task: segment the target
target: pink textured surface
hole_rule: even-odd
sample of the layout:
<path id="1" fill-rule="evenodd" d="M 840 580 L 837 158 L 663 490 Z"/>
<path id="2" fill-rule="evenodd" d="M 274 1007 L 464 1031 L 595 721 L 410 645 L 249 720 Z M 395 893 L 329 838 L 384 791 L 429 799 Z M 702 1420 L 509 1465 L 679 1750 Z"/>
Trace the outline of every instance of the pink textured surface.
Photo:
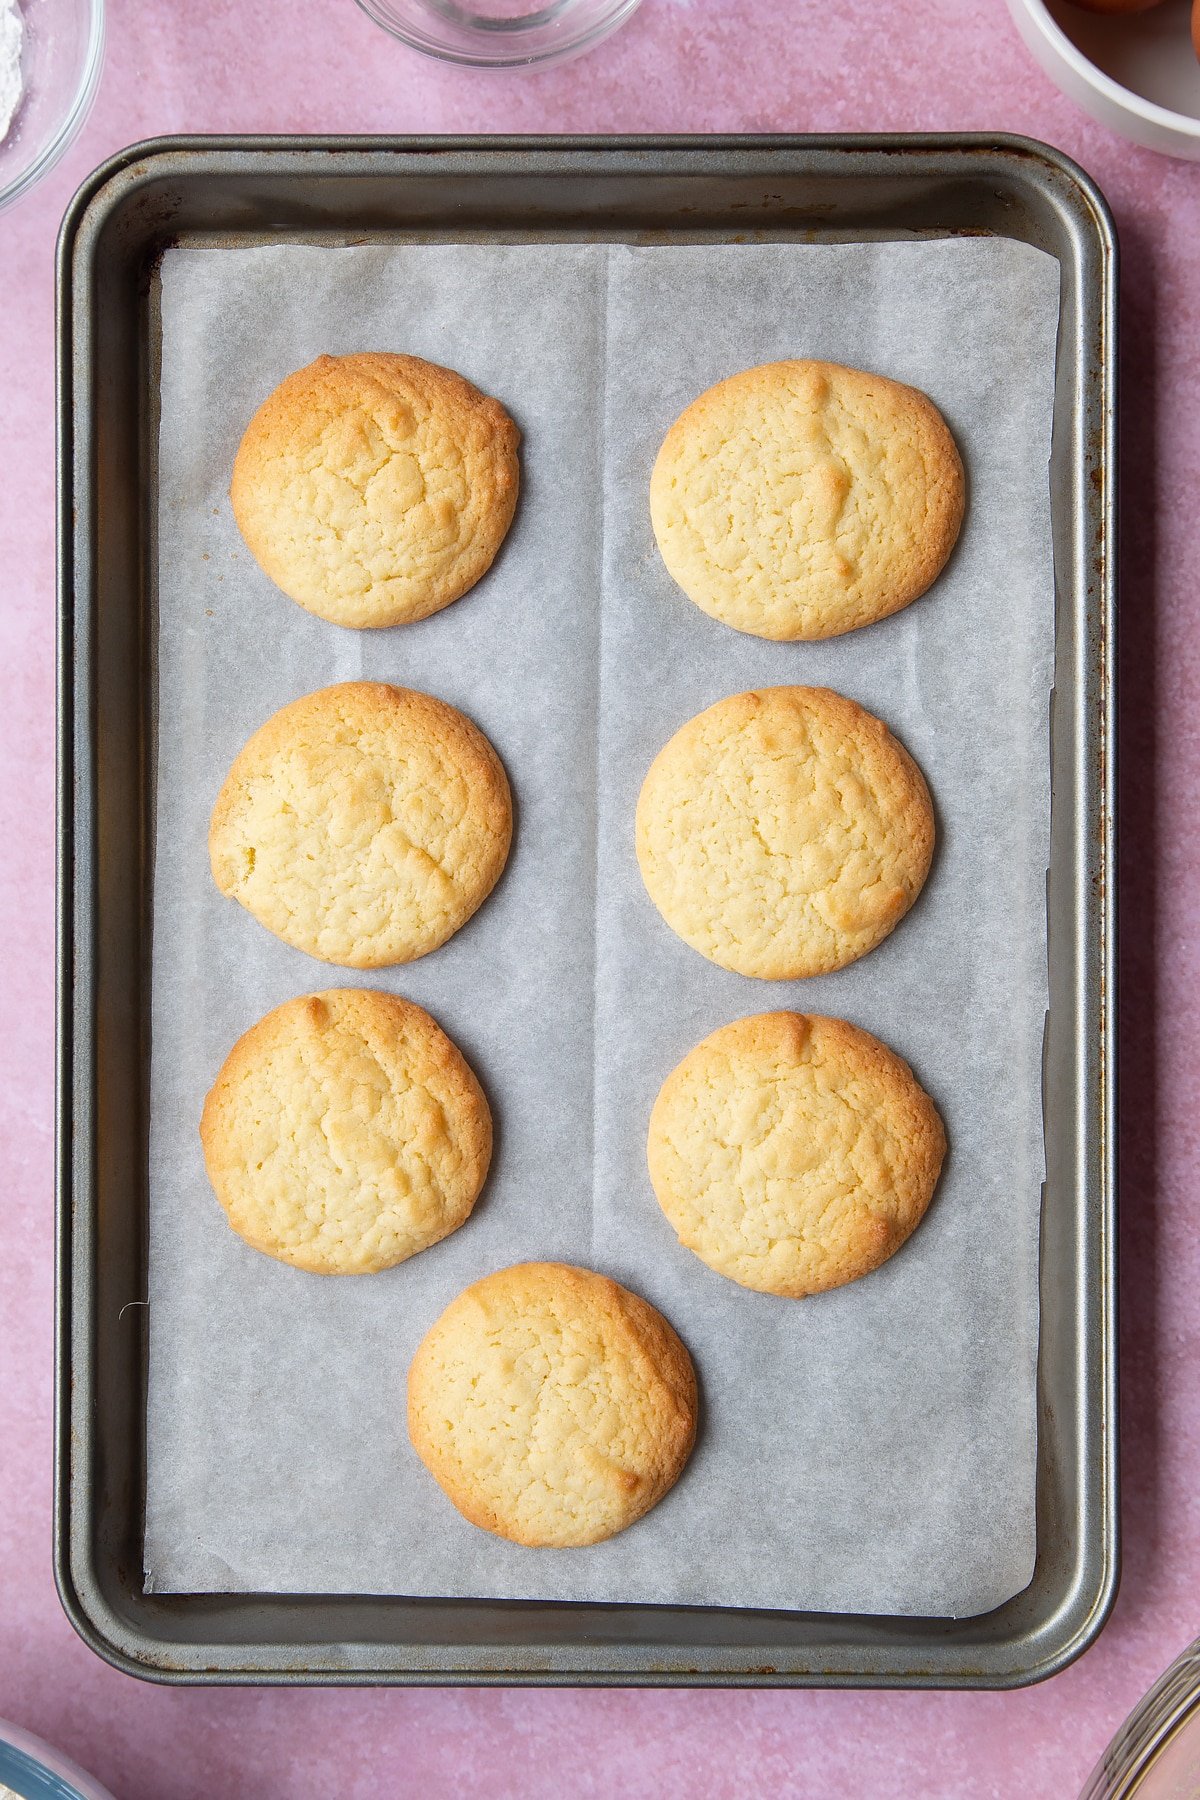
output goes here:
<path id="1" fill-rule="evenodd" d="M 649 0 L 626 28 L 585 60 L 539 75 L 478 75 L 433 65 L 391 43 L 347 0 L 110 0 L 109 56 L 96 110 L 65 165 L 0 223 L 0 657 L 3 667 L 0 899 L 7 1003 L 0 1041 L 0 1140 L 4 1148 L 2 1304 L 0 1713 L 58 1743 L 127 1800 L 301 1800 L 311 1795 L 667 1796 L 1070 1796 L 1144 1687 L 1200 1628 L 1200 1445 L 1195 1382 L 1200 1296 L 1194 1189 L 1200 1172 L 1200 1033 L 1193 1004 L 1200 967 L 1200 642 L 1195 627 L 1200 571 L 1200 171 L 1132 148 L 1085 120 L 1029 62 L 998 0 L 937 0 L 885 8 L 868 0 Z M 1107 191 L 1122 233 L 1124 321 L 1123 1153 L 1125 1573 L 1112 1623 L 1082 1661 L 1043 1687 L 1006 1695 L 805 1693 L 165 1691 L 113 1673 L 77 1641 L 57 1606 L 50 1569 L 52 1220 L 53 344 L 52 255 L 57 220 L 87 169 L 129 140 L 169 131 L 516 132 L 1000 129 L 1038 135 L 1074 155 Z"/>

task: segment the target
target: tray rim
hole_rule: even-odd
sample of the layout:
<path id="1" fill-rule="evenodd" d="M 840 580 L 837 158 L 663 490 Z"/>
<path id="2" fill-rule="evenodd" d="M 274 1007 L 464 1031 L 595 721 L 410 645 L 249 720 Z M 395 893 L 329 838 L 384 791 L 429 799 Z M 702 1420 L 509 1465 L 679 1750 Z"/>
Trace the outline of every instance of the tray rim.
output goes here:
<path id="1" fill-rule="evenodd" d="M 1115 1603 L 1120 1571 L 1117 1440 L 1115 817 L 1116 785 L 1116 393 L 1117 239 L 1111 212 L 1097 185 L 1069 156 L 1038 140 L 1005 132 L 843 134 L 413 135 L 179 134 L 140 140 L 106 159 L 82 182 L 63 216 L 56 259 L 58 714 L 57 824 L 56 1197 L 54 1571 L 61 1603 L 75 1630 L 100 1657 L 128 1674 L 167 1684 L 292 1685 L 823 1686 L 1009 1689 L 1048 1679 L 1083 1653 L 1103 1628 Z M 818 1670 L 656 1668 L 652 1670 L 554 1666 L 309 1667 L 279 1660 L 267 1666 L 183 1668 L 161 1658 L 170 1641 L 142 1634 L 145 1659 L 130 1644 L 131 1632 L 108 1604 L 78 1526 L 72 1481 L 74 1353 L 78 1350 L 73 1278 L 77 1257 L 72 1199 L 78 1085 L 75 1052 L 73 953 L 76 930 L 74 571 L 72 525 L 76 483 L 72 359 L 74 315 L 73 254 L 94 203 L 120 204 L 113 185 L 168 158 L 226 156 L 296 159 L 296 171 L 316 158 L 337 159 L 324 173 L 347 174 L 350 157 L 511 156 L 534 157 L 688 155 L 782 152 L 847 161 L 858 156 L 979 153 L 1047 171 L 1069 185 L 1102 254 L 1097 306 L 1109 358 L 1093 376 L 1103 411 L 1094 456 L 1106 474 L 1090 520 L 1103 553 L 1098 603 L 1104 659 L 1098 772 L 1083 783 L 1084 798 L 1095 798 L 1101 885 L 1094 903 L 1099 943 L 1090 946 L 1100 984 L 1098 1166 L 1101 1183 L 1100 1297 L 1094 1302 L 1101 1444 L 1090 1483 L 1100 1517 L 1097 1568 L 1082 1605 L 1064 1602 L 1053 1645 L 1040 1661 L 989 1672 L 922 1669 L 893 1673 L 829 1665 Z M 751 1609 L 629 1607 L 615 1611 L 728 1613 L 754 1617 Z M 876 1614 L 771 1613 L 761 1615 L 869 1622 Z M 240 1639 L 233 1646 L 252 1663 L 273 1648 Z M 501 1606 L 573 1609 L 562 1602 L 497 1602 Z M 91 1471 L 84 1480 L 90 1518 Z M 89 1341 L 84 1373 L 91 1376 Z"/>

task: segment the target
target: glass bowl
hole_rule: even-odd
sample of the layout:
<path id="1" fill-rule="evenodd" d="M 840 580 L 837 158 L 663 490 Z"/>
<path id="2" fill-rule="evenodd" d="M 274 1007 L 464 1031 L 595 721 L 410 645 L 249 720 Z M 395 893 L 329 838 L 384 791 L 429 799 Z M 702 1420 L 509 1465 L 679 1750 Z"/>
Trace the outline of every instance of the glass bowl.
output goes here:
<path id="1" fill-rule="evenodd" d="M 114 1800 L 110 1793 L 73 1762 L 28 1732 L 0 1719 L 0 1795 L 12 1794 L 20 1800 Z"/>
<path id="2" fill-rule="evenodd" d="M 21 73 L 23 91 L 5 137 L 0 142 L 0 210 L 29 190 L 60 158 L 85 121 L 97 87 L 103 56 L 104 26 L 103 0 L 17 0 L 17 10 L 22 20 Z"/>
<path id="3" fill-rule="evenodd" d="M 356 0 L 366 14 L 403 43 L 430 56 L 465 65 L 492 69 L 544 65 L 573 57 L 595 46 L 634 13 L 640 0 L 537 0 L 390 0 Z"/>
<path id="4" fill-rule="evenodd" d="M 1161 1800 L 1194 1800 L 1200 1792 L 1200 1639 L 1178 1657 L 1121 1726 L 1083 1789 L 1080 1800 Z"/>

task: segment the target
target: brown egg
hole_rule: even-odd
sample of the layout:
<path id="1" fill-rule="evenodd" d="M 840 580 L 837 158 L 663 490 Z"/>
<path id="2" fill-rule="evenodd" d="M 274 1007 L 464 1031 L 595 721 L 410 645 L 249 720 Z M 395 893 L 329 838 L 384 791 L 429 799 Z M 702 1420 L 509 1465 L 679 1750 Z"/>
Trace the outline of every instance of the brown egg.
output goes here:
<path id="1" fill-rule="evenodd" d="M 1095 13 L 1111 15 L 1139 13 L 1159 4 L 1161 0 L 1072 0 L 1073 4 L 1085 10 Z"/>
<path id="2" fill-rule="evenodd" d="M 1200 0 L 1193 0 L 1191 19 L 1191 32 L 1193 47 L 1198 58 L 1200 58 Z"/>

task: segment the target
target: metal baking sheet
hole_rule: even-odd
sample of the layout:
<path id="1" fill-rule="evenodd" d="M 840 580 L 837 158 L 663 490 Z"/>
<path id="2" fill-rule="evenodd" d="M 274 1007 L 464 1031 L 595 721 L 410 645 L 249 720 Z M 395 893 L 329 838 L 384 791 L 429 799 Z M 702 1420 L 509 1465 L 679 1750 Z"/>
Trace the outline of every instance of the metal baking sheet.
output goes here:
<path id="1" fill-rule="evenodd" d="M 1115 245 L 1103 200 L 1058 153 L 1018 139 L 582 141 L 175 141 L 134 148 L 92 177 L 67 214 L 61 248 L 62 663 L 59 1582 L 68 1613 L 93 1646 L 128 1669 L 174 1679 L 1010 1685 L 1048 1674 L 1079 1652 L 1102 1625 L 1115 1588 L 1111 935 L 1113 392 Z M 145 1351 L 145 1285 L 151 702 L 155 351 L 149 277 L 167 244 L 463 240 L 731 241 L 753 235 L 812 242 L 963 234 L 1013 236 L 1052 252 L 1063 271 L 1052 478 L 1057 599 L 1049 938 L 1051 1003 L 1045 1057 L 1047 1179 L 1043 1212 L 1037 1565 L 1032 1586 L 988 1615 L 960 1621 L 720 1609 L 336 1596 L 144 1595 L 141 1590 Z"/>

